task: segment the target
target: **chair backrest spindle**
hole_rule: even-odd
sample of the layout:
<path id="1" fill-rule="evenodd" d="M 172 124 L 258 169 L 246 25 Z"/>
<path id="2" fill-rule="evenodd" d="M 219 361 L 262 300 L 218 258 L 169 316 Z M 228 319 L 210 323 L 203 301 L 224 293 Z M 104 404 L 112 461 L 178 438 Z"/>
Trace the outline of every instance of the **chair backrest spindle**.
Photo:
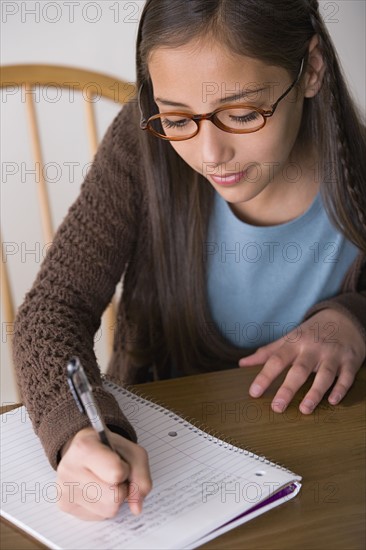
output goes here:
<path id="1" fill-rule="evenodd" d="M 6 264 L 5 258 L 1 257 L 1 298 L 4 314 L 5 321 L 8 323 L 12 323 L 14 320 L 14 304 L 10 284 L 8 272 Z M 0 237 L 1 243 L 2 255 L 3 257 L 4 248 L 3 244 L 2 235 Z"/>
<path id="2" fill-rule="evenodd" d="M 52 242 L 53 238 L 53 231 L 50 207 L 50 203 L 48 194 L 47 185 L 44 176 L 43 165 L 43 159 L 39 129 L 33 93 L 29 93 L 30 84 L 27 83 L 23 86 L 31 141 L 33 157 L 35 164 L 37 187 L 43 237 L 45 244 Z"/>
<path id="3" fill-rule="evenodd" d="M 87 124 L 87 129 L 89 142 L 89 146 L 92 159 L 97 151 L 98 145 L 98 135 L 97 128 L 95 111 L 94 102 L 90 100 L 84 98 L 85 111 Z"/>

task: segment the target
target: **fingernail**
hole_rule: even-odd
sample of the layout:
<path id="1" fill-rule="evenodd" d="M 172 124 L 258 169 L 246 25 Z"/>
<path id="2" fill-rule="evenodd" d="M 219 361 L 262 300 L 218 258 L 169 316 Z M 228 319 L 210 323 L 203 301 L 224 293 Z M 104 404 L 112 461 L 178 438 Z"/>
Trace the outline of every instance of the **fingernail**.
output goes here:
<path id="1" fill-rule="evenodd" d="M 257 397 L 261 395 L 262 391 L 263 391 L 261 386 L 255 383 L 254 385 L 253 383 L 249 390 L 250 395 L 254 397 Z"/>
<path id="2" fill-rule="evenodd" d="M 340 402 L 342 398 L 341 394 L 338 393 L 333 395 L 329 398 L 329 401 L 330 403 L 335 405 L 339 403 Z"/>
<path id="3" fill-rule="evenodd" d="M 306 412 L 310 412 L 313 411 L 315 407 L 315 403 L 311 400 L 310 399 L 306 399 L 301 403 L 300 408 L 302 409 L 306 409 L 305 413 Z"/>
<path id="4" fill-rule="evenodd" d="M 132 512 L 134 515 L 138 515 L 140 514 L 142 510 L 142 506 L 140 502 L 135 502 L 137 503 L 132 503 L 130 508 Z"/>
<path id="5" fill-rule="evenodd" d="M 285 410 L 287 406 L 286 402 L 282 399 L 278 399 L 272 403 L 272 407 L 275 412 L 279 412 L 281 413 Z"/>

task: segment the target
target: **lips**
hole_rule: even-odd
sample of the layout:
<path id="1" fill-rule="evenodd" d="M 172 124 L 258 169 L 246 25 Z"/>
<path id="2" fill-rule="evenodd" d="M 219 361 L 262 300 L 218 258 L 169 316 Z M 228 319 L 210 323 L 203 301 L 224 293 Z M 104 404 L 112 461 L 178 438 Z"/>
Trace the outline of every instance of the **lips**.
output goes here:
<path id="1" fill-rule="evenodd" d="M 241 181 L 245 176 L 247 172 L 247 170 L 233 174 L 228 174 L 219 176 L 210 174 L 210 176 L 212 179 L 216 184 L 226 186 L 233 185 Z"/>

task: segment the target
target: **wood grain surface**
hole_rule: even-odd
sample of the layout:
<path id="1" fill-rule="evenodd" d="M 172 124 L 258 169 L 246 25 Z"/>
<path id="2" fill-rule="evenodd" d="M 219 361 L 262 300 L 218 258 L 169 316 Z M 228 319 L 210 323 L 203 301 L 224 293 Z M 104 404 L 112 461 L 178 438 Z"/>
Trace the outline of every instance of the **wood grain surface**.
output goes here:
<path id="1" fill-rule="evenodd" d="M 289 550 L 362 550 L 365 546 L 365 421 L 366 415 L 365 396 L 366 368 L 361 369 L 353 386 L 340 405 L 333 407 L 324 399 L 312 415 L 304 416 L 297 409 L 302 397 L 311 384 L 310 379 L 284 414 L 272 413 L 270 404 L 280 380 L 259 399 L 252 399 L 248 394 L 249 386 L 259 367 L 243 368 L 139 385 L 134 388 L 151 399 L 161 402 L 170 408 L 245 448 L 251 450 L 285 466 L 303 477 L 303 486 L 298 496 L 286 503 L 206 544 L 204 549 Z M 44 548 L 40 543 L 33 541 L 14 527 L 1 520 L 1 548 L 5 550 L 16 550 Z"/>

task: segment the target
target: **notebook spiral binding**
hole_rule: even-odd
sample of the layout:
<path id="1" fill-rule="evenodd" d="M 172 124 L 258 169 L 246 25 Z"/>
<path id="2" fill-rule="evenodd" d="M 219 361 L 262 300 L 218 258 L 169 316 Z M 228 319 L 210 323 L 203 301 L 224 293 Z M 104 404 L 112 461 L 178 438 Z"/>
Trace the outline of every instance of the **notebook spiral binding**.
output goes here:
<path id="1" fill-rule="evenodd" d="M 193 418 L 183 415 L 178 411 L 173 410 L 161 401 L 152 398 L 133 387 L 129 385 L 122 385 L 120 380 L 109 375 L 102 374 L 102 379 L 105 386 L 113 388 L 119 393 L 128 395 L 129 394 L 136 396 L 136 402 L 143 400 L 148 402 L 154 408 L 162 409 L 163 412 L 173 418 L 174 417 L 186 427 L 201 436 L 230 450 L 250 457 L 264 464 L 270 465 L 291 474 L 297 475 L 283 465 L 259 454 L 252 449 L 250 450 L 241 448 L 239 443 L 234 438 L 228 438 L 223 434 L 216 431 L 199 422 Z"/>

